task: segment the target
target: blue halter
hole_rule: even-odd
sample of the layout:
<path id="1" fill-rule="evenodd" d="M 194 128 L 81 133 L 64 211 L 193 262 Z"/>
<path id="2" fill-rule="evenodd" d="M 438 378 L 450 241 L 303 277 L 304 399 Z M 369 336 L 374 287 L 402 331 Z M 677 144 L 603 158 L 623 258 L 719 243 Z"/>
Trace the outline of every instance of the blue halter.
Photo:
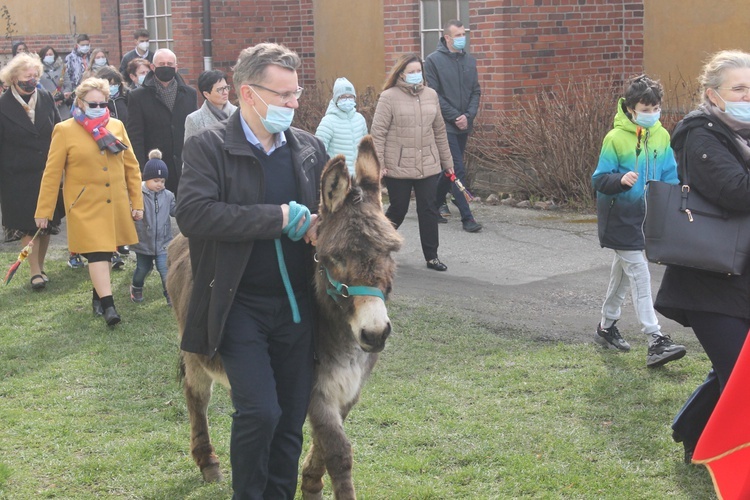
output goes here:
<path id="1" fill-rule="evenodd" d="M 338 281 L 333 278 L 326 267 L 321 264 L 321 269 L 324 270 L 329 284 L 326 290 L 327 294 L 334 299 L 337 303 L 342 299 L 348 298 L 354 296 L 373 296 L 378 297 L 385 301 L 385 297 L 383 293 L 379 288 L 367 286 L 349 286 Z"/>

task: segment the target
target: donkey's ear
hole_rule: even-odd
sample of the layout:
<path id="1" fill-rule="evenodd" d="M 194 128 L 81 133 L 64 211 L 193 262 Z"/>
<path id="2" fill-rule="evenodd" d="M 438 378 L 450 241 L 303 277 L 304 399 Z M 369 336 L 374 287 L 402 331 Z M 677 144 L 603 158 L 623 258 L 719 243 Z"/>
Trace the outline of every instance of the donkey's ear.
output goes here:
<path id="1" fill-rule="evenodd" d="M 366 135 L 361 141 L 359 145 L 358 154 L 355 167 L 358 185 L 366 192 L 372 194 L 377 194 L 377 198 L 380 199 L 380 189 L 381 167 L 376 152 L 373 140 L 371 135 Z"/>
<path id="2" fill-rule="evenodd" d="M 350 189 L 351 182 L 344 155 L 337 155 L 328 162 L 323 172 L 321 180 L 321 201 L 320 212 L 322 216 L 328 213 L 332 213 L 339 209 L 343 203 Z"/>

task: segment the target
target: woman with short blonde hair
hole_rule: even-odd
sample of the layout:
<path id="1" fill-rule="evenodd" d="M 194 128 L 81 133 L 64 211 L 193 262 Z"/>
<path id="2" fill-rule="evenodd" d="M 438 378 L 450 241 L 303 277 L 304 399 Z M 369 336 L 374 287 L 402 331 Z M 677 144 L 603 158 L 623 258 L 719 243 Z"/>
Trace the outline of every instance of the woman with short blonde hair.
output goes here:
<path id="1" fill-rule="evenodd" d="M 20 52 L 0 72 L 0 78 L 9 88 L 0 98 L 0 207 L 5 242 L 20 241 L 23 247 L 30 242 L 38 230 L 34 221 L 34 212 L 49 149 L 54 126 L 61 120 L 51 94 L 38 85 L 44 69 L 38 55 Z M 49 279 L 43 268 L 50 236 L 59 232 L 60 213 L 55 213 L 54 208 L 50 213 L 50 224 L 35 238 L 33 251 L 29 256 L 32 290 L 44 289 Z"/>

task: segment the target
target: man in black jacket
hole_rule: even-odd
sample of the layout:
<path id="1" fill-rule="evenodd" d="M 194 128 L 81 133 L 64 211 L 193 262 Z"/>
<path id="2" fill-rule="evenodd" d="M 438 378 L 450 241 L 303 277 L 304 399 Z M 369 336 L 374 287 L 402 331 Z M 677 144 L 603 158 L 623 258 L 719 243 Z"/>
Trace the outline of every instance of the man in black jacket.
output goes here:
<path id="1" fill-rule="evenodd" d="M 143 86 L 129 93 L 128 106 L 128 117 L 126 127 L 135 154 L 142 170 L 148 160 L 148 152 L 153 149 L 160 149 L 163 155 L 162 159 L 167 165 L 169 173 L 166 187 L 178 197 L 178 185 L 182 169 L 182 152 L 184 140 L 185 118 L 197 108 L 197 93 L 192 87 L 188 86 L 177 72 L 177 63 L 175 54 L 170 49 L 160 49 L 155 52 L 150 72 L 144 81 Z"/>
<path id="2" fill-rule="evenodd" d="M 479 85 L 476 59 L 465 51 L 466 36 L 463 24 L 457 20 L 449 20 L 444 27 L 444 35 L 440 40 L 436 51 L 427 57 L 424 64 L 425 78 L 429 86 L 437 92 L 443 117 L 445 121 L 448 140 L 453 159 L 455 177 L 465 184 L 465 171 L 463 158 L 469 134 L 478 111 L 481 90 Z M 451 191 L 460 213 L 464 231 L 477 233 L 483 227 L 475 221 L 468 203 L 463 194 L 449 178 L 441 176 L 438 182 L 437 195 L 437 205 L 440 211 L 439 222 L 446 223 L 445 216 L 451 215 L 446 203 L 446 194 Z"/>
<path id="3" fill-rule="evenodd" d="M 219 353 L 232 388 L 234 411 L 230 448 L 234 499 L 274 498 L 291 499 L 295 496 L 303 426 L 310 395 L 313 365 L 313 300 L 309 286 L 312 275 L 311 247 L 304 240 L 293 241 L 281 232 L 289 224 L 292 201 L 313 209 L 318 206 L 320 177 L 327 158 L 322 142 L 309 133 L 290 127 L 302 90 L 298 85 L 299 56 L 281 45 L 266 42 L 243 50 L 233 70 L 233 81 L 240 107 L 229 119 L 188 138 L 183 155 L 184 163 L 176 216 L 181 232 L 189 239 L 193 285 L 181 346 L 183 350 L 211 356 Z M 278 266 L 283 257 L 296 301 L 287 295 Z M 293 322 L 293 303 L 297 304 L 301 322 Z M 277 254 L 274 240 L 281 241 L 281 255 Z M 317 216 L 308 216 L 314 225 Z"/>
<path id="4" fill-rule="evenodd" d="M 149 51 L 150 41 L 150 35 L 148 29 L 139 29 L 135 31 L 133 36 L 136 43 L 136 45 L 134 49 L 128 52 L 123 56 L 119 69 L 120 72 L 124 81 L 129 81 L 129 77 L 127 73 L 127 67 L 130 61 L 137 58 L 142 58 L 152 62 L 153 58 L 153 53 Z"/>

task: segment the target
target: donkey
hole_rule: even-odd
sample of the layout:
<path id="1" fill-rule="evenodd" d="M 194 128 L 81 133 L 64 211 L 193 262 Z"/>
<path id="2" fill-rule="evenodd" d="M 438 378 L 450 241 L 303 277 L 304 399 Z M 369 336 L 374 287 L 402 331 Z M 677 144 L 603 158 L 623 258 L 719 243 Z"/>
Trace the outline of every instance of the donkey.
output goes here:
<path id="1" fill-rule="evenodd" d="M 336 499 L 354 499 L 355 495 L 351 474 L 352 450 L 343 427 L 344 420 L 358 400 L 363 383 L 371 371 L 391 332 L 385 301 L 391 290 L 396 268 L 392 254 L 400 249 L 402 239 L 383 213 L 380 191 L 380 167 L 371 137 L 367 135 L 360 144 L 355 179 L 350 178 L 343 155 L 335 156 L 326 166 L 321 177 L 321 197 L 316 248 L 315 298 L 319 309 L 316 342 L 316 362 L 308 416 L 312 431 L 312 444 L 303 464 L 301 490 L 305 499 L 322 499 L 323 474 L 328 472 Z M 205 480 L 210 482 L 222 479 L 218 458 L 210 441 L 206 412 L 215 380 L 229 387 L 219 354 L 212 358 L 181 351 L 181 370 L 191 427 L 191 453 Z M 169 247 L 169 292 L 182 335 L 192 282 L 187 239 L 178 235 Z"/>

